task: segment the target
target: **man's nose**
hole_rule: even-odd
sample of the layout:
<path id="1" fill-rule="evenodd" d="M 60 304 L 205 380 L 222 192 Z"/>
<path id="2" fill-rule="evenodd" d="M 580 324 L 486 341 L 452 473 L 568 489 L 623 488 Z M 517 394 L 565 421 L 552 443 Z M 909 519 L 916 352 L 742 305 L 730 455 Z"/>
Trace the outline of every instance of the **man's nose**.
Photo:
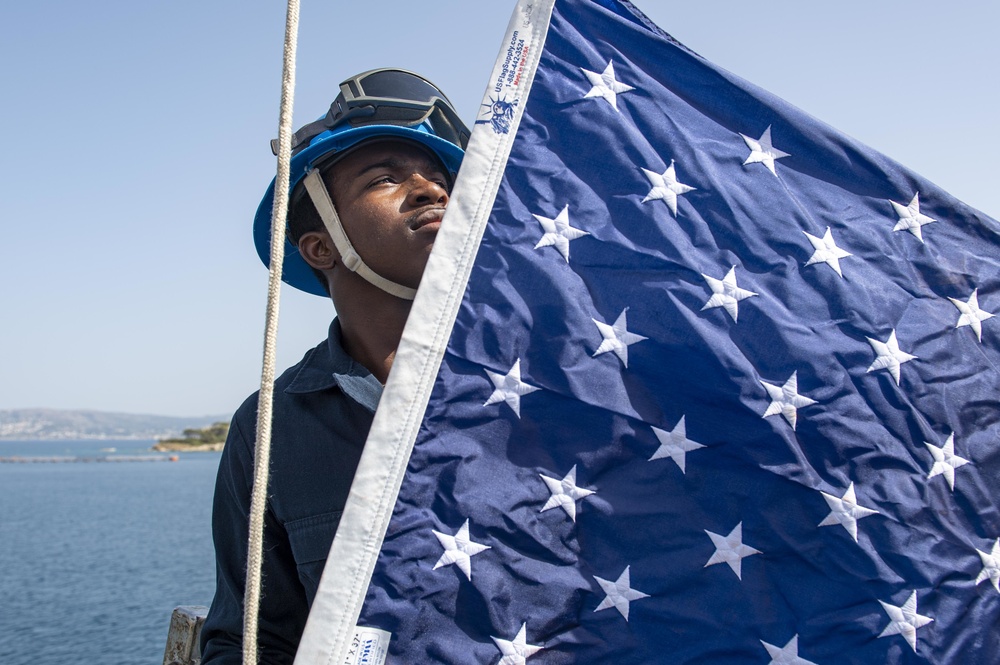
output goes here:
<path id="1" fill-rule="evenodd" d="M 449 193 L 446 187 L 432 179 L 429 179 L 418 173 L 414 173 L 410 178 L 411 187 L 407 198 L 411 205 L 426 205 L 429 203 L 438 203 L 442 205 L 446 205 L 449 199 Z"/>

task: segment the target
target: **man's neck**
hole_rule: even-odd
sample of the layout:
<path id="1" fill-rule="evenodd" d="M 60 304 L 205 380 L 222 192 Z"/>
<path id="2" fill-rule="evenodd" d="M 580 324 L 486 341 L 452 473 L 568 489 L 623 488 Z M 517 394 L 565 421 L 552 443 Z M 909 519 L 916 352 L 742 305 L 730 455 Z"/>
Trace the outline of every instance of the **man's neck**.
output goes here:
<path id="1" fill-rule="evenodd" d="M 381 383 L 385 383 L 392 365 L 412 303 L 380 291 L 366 283 L 367 288 L 351 288 L 349 297 L 336 298 L 335 303 L 342 333 L 344 349 L 353 359 L 371 372 Z"/>

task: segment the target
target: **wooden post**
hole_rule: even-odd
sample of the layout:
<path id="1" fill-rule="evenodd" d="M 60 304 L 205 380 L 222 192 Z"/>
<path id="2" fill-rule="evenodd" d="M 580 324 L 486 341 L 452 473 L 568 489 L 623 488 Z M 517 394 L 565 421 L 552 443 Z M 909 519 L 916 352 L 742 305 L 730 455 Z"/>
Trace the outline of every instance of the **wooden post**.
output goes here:
<path id="1" fill-rule="evenodd" d="M 173 609 L 164 656 L 163 665 L 200 665 L 201 660 L 200 643 L 200 633 L 209 609 L 203 606 L 180 606 Z"/>

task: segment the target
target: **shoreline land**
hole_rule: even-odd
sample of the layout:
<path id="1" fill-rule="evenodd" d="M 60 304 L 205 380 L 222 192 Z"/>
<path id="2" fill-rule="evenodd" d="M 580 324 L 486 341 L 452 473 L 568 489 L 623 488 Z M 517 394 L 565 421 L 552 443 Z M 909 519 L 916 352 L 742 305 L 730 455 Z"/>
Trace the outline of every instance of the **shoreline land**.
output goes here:
<path id="1" fill-rule="evenodd" d="M 190 428 L 183 430 L 183 438 L 172 438 L 162 439 L 152 446 L 152 450 L 163 452 L 215 452 L 223 450 L 229 429 L 229 423 L 221 421 L 202 428 Z"/>

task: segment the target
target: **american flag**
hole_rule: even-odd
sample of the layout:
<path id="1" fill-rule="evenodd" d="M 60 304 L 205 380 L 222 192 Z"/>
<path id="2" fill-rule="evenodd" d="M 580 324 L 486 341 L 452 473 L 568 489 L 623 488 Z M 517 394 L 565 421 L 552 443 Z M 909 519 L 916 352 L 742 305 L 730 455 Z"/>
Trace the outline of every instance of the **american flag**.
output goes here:
<path id="1" fill-rule="evenodd" d="M 495 71 L 456 198 L 466 210 L 484 208 L 482 236 L 456 313 L 395 500 L 384 505 L 384 539 L 373 550 L 370 582 L 357 599 L 332 601 L 360 608 L 357 625 L 390 633 L 388 663 L 770 663 L 790 665 L 865 663 L 988 663 L 1000 660 L 1000 317 L 1000 226 L 912 172 L 696 55 L 656 27 L 629 3 L 616 0 L 521 1 Z M 449 311 L 434 272 L 447 262 L 435 253 L 414 316 Z M 477 150 L 502 143 L 510 153 L 492 184 Z M 325 576 L 369 578 L 342 555 L 340 533 Z M 475 222 L 460 212 L 444 226 Z"/>

